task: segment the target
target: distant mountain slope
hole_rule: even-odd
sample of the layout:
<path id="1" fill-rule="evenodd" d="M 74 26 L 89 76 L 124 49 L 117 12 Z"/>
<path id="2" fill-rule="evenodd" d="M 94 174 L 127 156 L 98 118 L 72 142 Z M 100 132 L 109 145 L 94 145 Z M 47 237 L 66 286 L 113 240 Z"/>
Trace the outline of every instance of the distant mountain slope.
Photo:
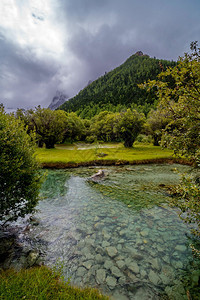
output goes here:
<path id="1" fill-rule="evenodd" d="M 161 60 L 149 57 L 148 55 L 143 55 L 142 51 L 139 51 L 126 60 L 123 64 L 91 83 L 81 91 L 74 97 L 70 99 L 58 108 L 67 111 L 75 111 L 83 117 L 85 117 L 83 111 L 84 113 L 93 107 L 98 107 L 98 111 L 106 107 L 113 107 L 120 105 L 128 107 L 134 104 L 137 105 L 153 104 L 155 100 L 155 95 L 152 93 L 147 93 L 136 85 L 150 79 L 155 79 L 158 74 L 168 66 L 175 66 L 176 63 L 165 60 Z"/>
<path id="2" fill-rule="evenodd" d="M 64 103 L 66 102 L 69 97 L 61 92 L 60 91 L 56 91 L 56 95 L 53 98 L 49 106 L 47 107 L 50 108 L 51 110 L 55 110 L 56 109 Z"/>

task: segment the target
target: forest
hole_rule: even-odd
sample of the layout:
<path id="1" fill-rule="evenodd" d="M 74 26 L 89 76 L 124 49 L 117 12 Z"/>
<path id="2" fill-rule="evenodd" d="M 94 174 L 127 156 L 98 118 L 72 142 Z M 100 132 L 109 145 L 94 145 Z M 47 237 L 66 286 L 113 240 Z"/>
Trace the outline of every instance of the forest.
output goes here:
<path id="1" fill-rule="evenodd" d="M 78 95 L 70 99 L 58 108 L 70 112 L 75 112 L 82 118 L 89 119 L 102 111 L 107 111 L 118 112 L 128 108 L 135 109 L 136 107 L 142 112 L 147 115 L 151 108 L 155 108 L 157 101 L 155 90 L 148 92 L 145 90 L 138 87 L 138 85 L 148 80 L 156 79 L 157 75 L 162 71 L 165 71 L 167 67 L 175 67 L 176 62 L 151 58 L 147 55 L 142 55 L 144 54 L 140 51 L 130 57 L 120 66 L 102 76 L 78 93 Z"/>

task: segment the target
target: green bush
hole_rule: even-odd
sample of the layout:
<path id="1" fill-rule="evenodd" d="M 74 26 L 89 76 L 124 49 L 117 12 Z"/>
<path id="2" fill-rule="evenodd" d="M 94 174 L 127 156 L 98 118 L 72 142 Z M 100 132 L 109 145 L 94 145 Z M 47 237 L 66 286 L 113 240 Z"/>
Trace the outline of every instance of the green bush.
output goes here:
<path id="1" fill-rule="evenodd" d="M 34 147 L 35 143 L 34 139 L 34 135 L 29 136 L 27 133 L 23 123 L 19 120 L 15 119 L 14 115 L 9 115 L 5 113 L 3 107 L 0 107 L 0 218 L 2 222 L 11 219 L 16 220 L 19 216 L 23 217 L 27 214 L 32 212 L 37 203 L 39 194 L 40 182 L 41 181 L 37 163 L 34 156 L 35 149 Z"/>

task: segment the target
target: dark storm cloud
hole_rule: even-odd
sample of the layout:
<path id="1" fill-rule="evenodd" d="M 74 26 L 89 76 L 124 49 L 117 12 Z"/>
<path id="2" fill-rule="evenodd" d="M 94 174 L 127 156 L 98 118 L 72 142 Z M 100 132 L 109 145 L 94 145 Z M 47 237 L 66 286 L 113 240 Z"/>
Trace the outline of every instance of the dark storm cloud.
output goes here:
<path id="1" fill-rule="evenodd" d="M 41 104 L 46 104 L 46 101 L 50 102 L 52 96 L 56 89 L 58 84 L 58 80 L 53 80 L 56 76 L 58 66 L 54 63 L 44 59 L 40 60 L 35 57 L 30 49 L 25 50 L 7 40 L 1 36 L 0 59 L 1 70 L 0 77 L 0 91 L 1 89 L 0 101 L 7 107 L 26 107 L 35 106 Z"/>
<path id="2" fill-rule="evenodd" d="M 47 107 L 56 90 L 61 89 L 71 97 L 86 85 L 88 81 L 94 79 L 124 62 L 129 56 L 140 50 L 154 57 L 177 60 L 178 56 L 189 50 L 190 41 L 199 40 L 200 24 L 199 14 L 200 10 L 200 0 L 194 0 L 142 0 L 100 0 L 53 0 L 47 3 L 54 3 L 53 10 L 54 14 L 52 27 L 61 30 L 63 53 L 58 55 L 54 58 L 54 52 L 49 57 L 44 50 L 39 57 L 35 53 L 34 44 L 21 49 L 14 38 L 12 43 L 7 41 L 4 33 L 0 39 L 0 62 L 2 66 L 0 74 L 0 100 L 7 99 L 10 106 L 33 106 L 41 104 Z M 33 19 L 41 24 L 45 23 L 47 16 L 38 10 L 30 13 Z M 53 47 L 55 42 L 51 41 Z"/>
<path id="3" fill-rule="evenodd" d="M 178 60 L 176 59 L 188 49 L 190 42 L 199 38 L 200 27 L 199 16 L 200 3 L 196 1 L 186 1 L 182 0 L 166 1 L 155 0 L 149 1 L 125 1 L 113 0 L 97 1 L 89 0 L 87 1 L 76 0 L 72 1 L 66 1 L 62 8 L 66 22 L 66 26 L 70 26 L 71 38 L 68 42 L 68 46 L 79 59 L 84 61 L 87 68 L 87 74 L 93 79 L 123 62 L 129 56 L 139 50 L 141 50 L 153 57 Z M 97 26 L 96 31 L 92 28 Z M 100 24 L 98 28 L 97 24 Z"/>

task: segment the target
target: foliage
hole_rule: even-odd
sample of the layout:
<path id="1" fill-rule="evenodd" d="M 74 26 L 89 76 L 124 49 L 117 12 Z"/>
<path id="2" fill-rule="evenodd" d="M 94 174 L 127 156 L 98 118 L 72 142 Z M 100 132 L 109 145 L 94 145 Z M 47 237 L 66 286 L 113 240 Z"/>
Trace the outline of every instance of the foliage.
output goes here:
<path id="1" fill-rule="evenodd" d="M 40 184 L 40 177 L 38 171 L 38 166 L 34 157 L 33 158 L 34 150 L 34 136 L 29 136 L 24 128 L 24 124 L 19 120 L 15 119 L 14 115 L 7 115 L 2 107 L 0 109 L 0 208 L 1 220 L 16 219 L 20 216 L 22 217 L 26 214 L 32 212 L 37 203 Z"/>
<path id="2" fill-rule="evenodd" d="M 126 112 L 123 112 L 118 115 L 117 118 L 118 119 L 115 125 L 114 124 L 115 128 L 114 131 L 121 137 L 124 142 L 124 146 L 127 147 L 132 147 L 133 144 L 135 140 L 141 131 L 145 121 L 144 115 L 139 113 L 135 110 L 131 111 L 129 108 Z"/>
<path id="3" fill-rule="evenodd" d="M 32 119 L 33 109 L 26 110 L 22 109 L 17 109 L 16 113 L 15 111 L 15 116 L 16 118 L 21 120 L 24 124 L 26 129 L 27 129 L 27 133 L 30 134 L 33 130 L 34 132 L 34 125 L 32 121 L 31 121 Z"/>
<path id="4" fill-rule="evenodd" d="M 48 148 L 54 148 L 54 145 L 62 141 L 66 132 L 66 120 L 67 122 L 66 114 L 64 111 L 56 110 L 58 111 L 53 111 L 49 109 L 42 108 L 39 106 L 34 112 L 31 117 L 37 133 L 40 139 L 45 143 L 47 149 Z"/>
<path id="5" fill-rule="evenodd" d="M 200 225 L 200 192 L 199 183 L 195 182 L 194 178 L 185 174 L 181 177 L 180 183 L 176 188 L 176 192 L 178 196 L 178 201 L 177 198 L 173 198 L 171 202 L 175 205 L 181 210 L 180 217 L 185 221 L 188 223 L 193 223 L 197 225 L 197 229 L 192 229 L 192 232 L 196 235 L 200 237 L 200 229 L 199 231 Z"/>
<path id="6" fill-rule="evenodd" d="M 95 136 L 96 140 L 109 141 L 111 142 L 123 140 L 125 147 L 132 147 L 133 143 L 140 132 L 144 123 L 144 115 L 140 114 L 135 110 L 132 111 L 129 109 L 120 113 L 114 113 L 106 111 L 102 111 L 91 120 L 90 132 L 91 136 Z"/>
<path id="7" fill-rule="evenodd" d="M 154 146 L 158 146 L 160 143 L 163 131 L 170 122 L 170 116 L 169 112 L 159 109 L 155 110 L 151 110 L 148 116 L 145 129 L 147 133 L 151 135 L 153 139 L 153 142 Z"/>
<path id="8" fill-rule="evenodd" d="M 95 289 L 87 288 L 83 289 L 69 285 L 69 283 L 60 278 L 60 273 L 52 270 L 44 266 L 30 269 L 25 269 L 18 272 L 11 270 L 4 271 L 0 269 L 0 297 L 2 300 L 19 299 L 45 299 L 49 300 L 60 299 L 73 300 L 78 299 L 93 300 L 102 299 L 106 300 L 108 297 L 101 295 L 99 291 Z"/>
<path id="9" fill-rule="evenodd" d="M 151 79 L 155 79 L 158 74 L 168 66 L 176 66 L 175 62 L 150 58 L 147 55 L 139 56 L 135 54 L 129 58 L 122 65 L 106 74 L 95 81 L 79 92 L 79 94 L 73 98 L 67 101 L 59 108 L 69 112 L 73 111 L 78 113 L 83 118 L 87 118 L 89 119 L 102 111 L 106 111 L 119 112 L 134 105 L 143 107 L 143 112 L 147 113 L 156 101 L 156 96 L 154 92 L 148 93 L 144 90 L 142 90 L 138 87 L 138 83 L 142 83 L 146 80 Z"/>
<path id="10" fill-rule="evenodd" d="M 196 41 L 191 44 L 191 54 L 186 53 L 184 57 L 180 57 L 177 64 L 174 68 L 170 68 L 158 75 L 158 80 L 150 81 L 146 84 L 142 85 L 151 89 L 156 87 L 159 101 L 159 109 L 163 110 L 170 114 L 171 121 L 169 123 L 166 127 L 162 139 L 162 145 L 173 149 L 176 155 L 186 157 L 192 160 L 199 170 L 200 164 L 199 165 L 200 158 L 200 47 L 199 49 Z M 182 211 L 184 220 L 187 222 L 195 222 L 198 226 L 196 232 L 199 236 L 200 228 L 200 183 L 199 179 L 195 182 L 191 178 L 183 176 L 181 184 L 177 189 L 181 196 L 173 201 Z"/>
<path id="11" fill-rule="evenodd" d="M 119 137 L 115 131 L 114 132 L 114 127 L 116 124 L 118 120 L 119 114 L 106 111 L 102 111 L 91 120 L 90 133 L 91 135 L 95 137 L 96 140 L 101 140 L 106 142 L 110 142 L 119 141 Z"/>
<path id="12" fill-rule="evenodd" d="M 69 113 L 66 113 L 65 130 L 65 132 L 63 140 L 64 142 L 67 138 L 68 139 L 72 142 L 72 141 L 81 140 L 81 139 L 85 134 L 85 125 L 82 119 L 73 112 Z"/>
<path id="13" fill-rule="evenodd" d="M 157 94 L 159 101 L 159 109 L 163 110 L 170 115 L 171 121 L 166 128 L 162 141 L 162 144 L 167 146 L 174 150 L 177 155 L 183 155 L 197 161 L 199 155 L 200 137 L 199 133 L 200 131 L 200 52 L 197 53 L 196 44 L 191 44 L 192 54 L 185 54 L 185 56 L 179 59 L 177 66 L 173 68 L 169 68 L 164 72 L 160 73 L 157 80 L 150 81 L 143 86 L 148 86 L 149 89 L 157 87 Z"/>

